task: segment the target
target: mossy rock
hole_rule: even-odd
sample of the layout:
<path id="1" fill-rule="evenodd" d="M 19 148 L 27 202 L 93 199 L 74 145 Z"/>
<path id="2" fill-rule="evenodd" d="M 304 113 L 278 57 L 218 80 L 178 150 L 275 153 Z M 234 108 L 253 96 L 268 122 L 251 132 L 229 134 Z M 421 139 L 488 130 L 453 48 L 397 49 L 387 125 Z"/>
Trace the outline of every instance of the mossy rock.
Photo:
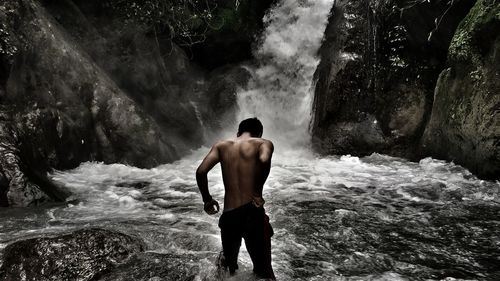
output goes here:
<path id="1" fill-rule="evenodd" d="M 500 115 L 498 109 L 500 105 L 500 37 L 498 31 L 500 27 L 500 5 L 494 1 L 479 0 L 463 21 L 456 32 L 449 50 L 448 68 L 441 73 L 436 89 L 431 118 L 424 134 L 422 144 L 427 154 L 434 157 L 453 161 L 466 167 L 481 177 L 491 179 L 498 179 L 500 174 L 500 129 L 499 125 Z"/>
<path id="2" fill-rule="evenodd" d="M 449 62 L 456 62 L 461 61 L 465 62 L 469 61 L 475 64 L 479 63 L 482 60 L 480 54 L 486 53 L 491 46 L 495 39 L 494 34 L 498 34 L 498 30 L 500 30 L 500 4 L 490 0 L 479 0 L 467 16 L 461 23 L 454 36 L 449 49 Z"/>

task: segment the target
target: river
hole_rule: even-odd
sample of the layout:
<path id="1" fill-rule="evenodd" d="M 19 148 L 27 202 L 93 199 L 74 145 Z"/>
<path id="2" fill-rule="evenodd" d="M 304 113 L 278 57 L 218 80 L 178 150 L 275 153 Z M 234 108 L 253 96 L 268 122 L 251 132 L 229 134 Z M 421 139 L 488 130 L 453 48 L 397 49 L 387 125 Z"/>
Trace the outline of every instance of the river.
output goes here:
<path id="1" fill-rule="evenodd" d="M 499 277 L 500 237 L 500 183 L 478 180 L 466 170 L 457 165 L 427 158 L 418 163 L 376 154 L 362 158 L 349 156 L 333 157 L 319 157 L 307 151 L 280 151 L 278 146 L 268 181 L 264 190 L 265 205 L 275 231 L 272 241 L 273 266 L 279 280 L 388 280 L 443 279 L 447 277 L 494 280 Z M 152 169 L 140 169 L 120 164 L 85 163 L 75 170 L 53 173 L 53 179 L 68 186 L 74 194 L 68 204 L 26 209 L 12 209 L 1 213 L 0 247 L 18 239 L 65 232 L 74 229 L 93 226 L 111 228 L 145 239 L 149 252 L 174 254 L 198 264 L 192 273 L 202 280 L 211 280 L 214 275 L 216 255 L 221 249 L 217 215 L 209 216 L 202 211 L 202 204 L 193 173 L 208 149 L 204 147 L 179 161 Z M 209 173 L 210 189 L 215 199 L 222 203 L 223 189 L 219 166 Z M 249 276 L 252 266 L 247 251 L 242 247 L 240 259 L 242 275 L 237 280 L 253 280 Z"/>

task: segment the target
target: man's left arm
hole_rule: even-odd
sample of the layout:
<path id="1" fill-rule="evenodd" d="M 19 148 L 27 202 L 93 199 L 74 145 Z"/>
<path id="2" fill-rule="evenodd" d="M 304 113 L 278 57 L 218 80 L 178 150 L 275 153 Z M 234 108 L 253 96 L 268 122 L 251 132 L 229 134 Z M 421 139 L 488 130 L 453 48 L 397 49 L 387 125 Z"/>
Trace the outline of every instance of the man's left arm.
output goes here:
<path id="1" fill-rule="evenodd" d="M 216 214 L 219 210 L 219 206 L 217 202 L 211 196 L 209 192 L 208 185 L 208 181 L 207 174 L 220 160 L 219 150 L 216 143 L 212 148 L 202 162 L 198 168 L 196 172 L 196 180 L 203 199 L 204 205 L 204 210 L 209 214 Z"/>
<path id="2" fill-rule="evenodd" d="M 271 141 L 265 140 L 259 147 L 259 160 L 262 166 L 262 174 L 260 180 L 261 186 L 263 186 L 267 179 L 270 172 L 272 154 L 273 156 L 274 147 L 273 143 Z"/>

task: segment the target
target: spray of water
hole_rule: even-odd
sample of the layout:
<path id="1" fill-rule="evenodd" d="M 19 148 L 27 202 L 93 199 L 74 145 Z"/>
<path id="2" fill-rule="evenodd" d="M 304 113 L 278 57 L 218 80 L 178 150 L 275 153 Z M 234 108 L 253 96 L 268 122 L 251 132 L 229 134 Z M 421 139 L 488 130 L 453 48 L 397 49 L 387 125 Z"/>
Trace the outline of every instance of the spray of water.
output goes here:
<path id="1" fill-rule="evenodd" d="M 241 119 L 256 116 L 264 123 L 264 135 L 283 146 L 294 147 L 304 147 L 309 143 L 310 137 L 308 127 L 311 115 L 311 98 L 314 72 L 319 62 L 317 55 L 325 30 L 329 13 L 333 4 L 334 0 L 283 0 L 265 16 L 264 21 L 267 27 L 262 36 L 260 45 L 255 52 L 259 66 L 249 69 L 252 74 L 252 78 L 245 89 L 238 94 L 238 104 L 240 111 L 237 118 Z"/>

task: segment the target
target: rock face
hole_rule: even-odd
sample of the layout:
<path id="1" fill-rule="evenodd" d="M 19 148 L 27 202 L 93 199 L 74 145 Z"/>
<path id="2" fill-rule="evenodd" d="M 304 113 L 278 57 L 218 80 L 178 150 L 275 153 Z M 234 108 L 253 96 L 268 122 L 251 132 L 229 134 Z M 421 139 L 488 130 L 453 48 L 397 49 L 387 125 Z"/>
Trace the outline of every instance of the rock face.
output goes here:
<path id="1" fill-rule="evenodd" d="M 41 190 L 26 177 L 22 170 L 22 163 L 19 157 L 19 152 L 13 144 L 15 143 L 15 133 L 9 126 L 9 117 L 5 114 L 1 115 L 0 128 L 0 184 L 0 207 L 4 207 L 9 206 L 9 200 L 11 204 L 20 205 L 27 205 L 45 201 L 49 199 Z"/>
<path id="2" fill-rule="evenodd" d="M 337 1 L 333 8 L 323 45 L 320 51 L 321 61 L 316 73 L 317 80 L 314 103 L 314 120 L 312 124 L 313 144 L 316 150 L 324 153 L 364 155 L 374 152 L 381 152 L 399 156 L 416 157 L 418 145 L 431 111 L 434 87 L 439 73 L 444 66 L 448 46 L 456 26 L 472 6 L 474 1 L 457 1 L 449 8 L 445 2 L 414 2 L 400 0 L 384 1 Z"/>
<path id="3" fill-rule="evenodd" d="M 10 151 L 18 150 L 17 156 L 24 165 L 42 177 L 42 181 L 46 181 L 45 173 L 51 166 L 59 169 L 74 167 L 83 161 L 94 160 L 103 160 L 107 162 L 120 162 L 147 167 L 170 161 L 178 157 L 177 151 L 168 141 L 167 133 L 126 95 L 67 35 L 36 2 L 26 1 L 7 1 L 2 3 L 0 16 L 10 36 L 18 42 L 14 45 L 18 52 L 10 58 L 10 71 L 6 80 L 2 101 L 4 112 L 10 119 L 9 127 L 16 139 L 3 141 L 13 147 Z M 15 189 L 23 188 L 11 179 L 7 193 L 10 205 L 26 205 L 30 200 L 19 199 Z M 2 166 L 3 174 L 12 174 L 8 166 Z M 27 175 L 26 169 L 22 172 Z"/>
<path id="4" fill-rule="evenodd" d="M 191 148 L 199 146 L 203 143 L 202 126 L 196 115 L 195 106 L 204 92 L 204 72 L 193 64 L 182 49 L 177 46 L 171 39 L 163 34 L 157 34 L 152 31 L 142 24 L 130 20 L 126 21 L 104 5 L 104 1 L 53 1 L 45 0 L 44 5 L 57 22 L 91 58 L 117 85 L 123 93 L 129 97 L 157 123 L 161 130 L 166 132 L 168 136 L 168 143 L 174 146 L 177 154 L 182 155 Z"/>
<path id="5" fill-rule="evenodd" d="M 37 238 L 16 242 L 7 246 L 4 251 L 4 262 L 0 271 L 0 280 L 19 280 L 34 281 L 57 280 L 91 280 L 110 270 L 118 264 L 126 260 L 130 255 L 143 251 L 143 244 L 139 240 L 120 233 L 101 229 L 84 229 L 62 236 L 51 238 Z"/>
<path id="6" fill-rule="evenodd" d="M 250 73 L 243 65 L 228 65 L 219 68 L 211 72 L 207 81 L 206 94 L 201 103 L 208 106 L 199 107 L 201 116 L 203 120 L 207 120 L 204 125 L 206 129 L 205 137 L 210 144 L 220 139 L 220 131 L 234 128 L 236 129 L 238 125 L 236 118 L 237 108 L 237 94 L 238 90 L 244 88 L 247 84 L 251 77 Z M 236 134 L 236 130 L 232 133 Z"/>
<path id="7" fill-rule="evenodd" d="M 429 155 L 447 160 L 451 160 L 468 168 L 475 173 L 485 178 L 498 179 L 500 174 L 500 35 L 500 6 L 494 1 L 479 0 L 474 7 L 458 28 L 450 47 L 448 59 L 448 68 L 441 73 L 436 89 L 432 115 L 423 137 L 423 149 Z"/>

